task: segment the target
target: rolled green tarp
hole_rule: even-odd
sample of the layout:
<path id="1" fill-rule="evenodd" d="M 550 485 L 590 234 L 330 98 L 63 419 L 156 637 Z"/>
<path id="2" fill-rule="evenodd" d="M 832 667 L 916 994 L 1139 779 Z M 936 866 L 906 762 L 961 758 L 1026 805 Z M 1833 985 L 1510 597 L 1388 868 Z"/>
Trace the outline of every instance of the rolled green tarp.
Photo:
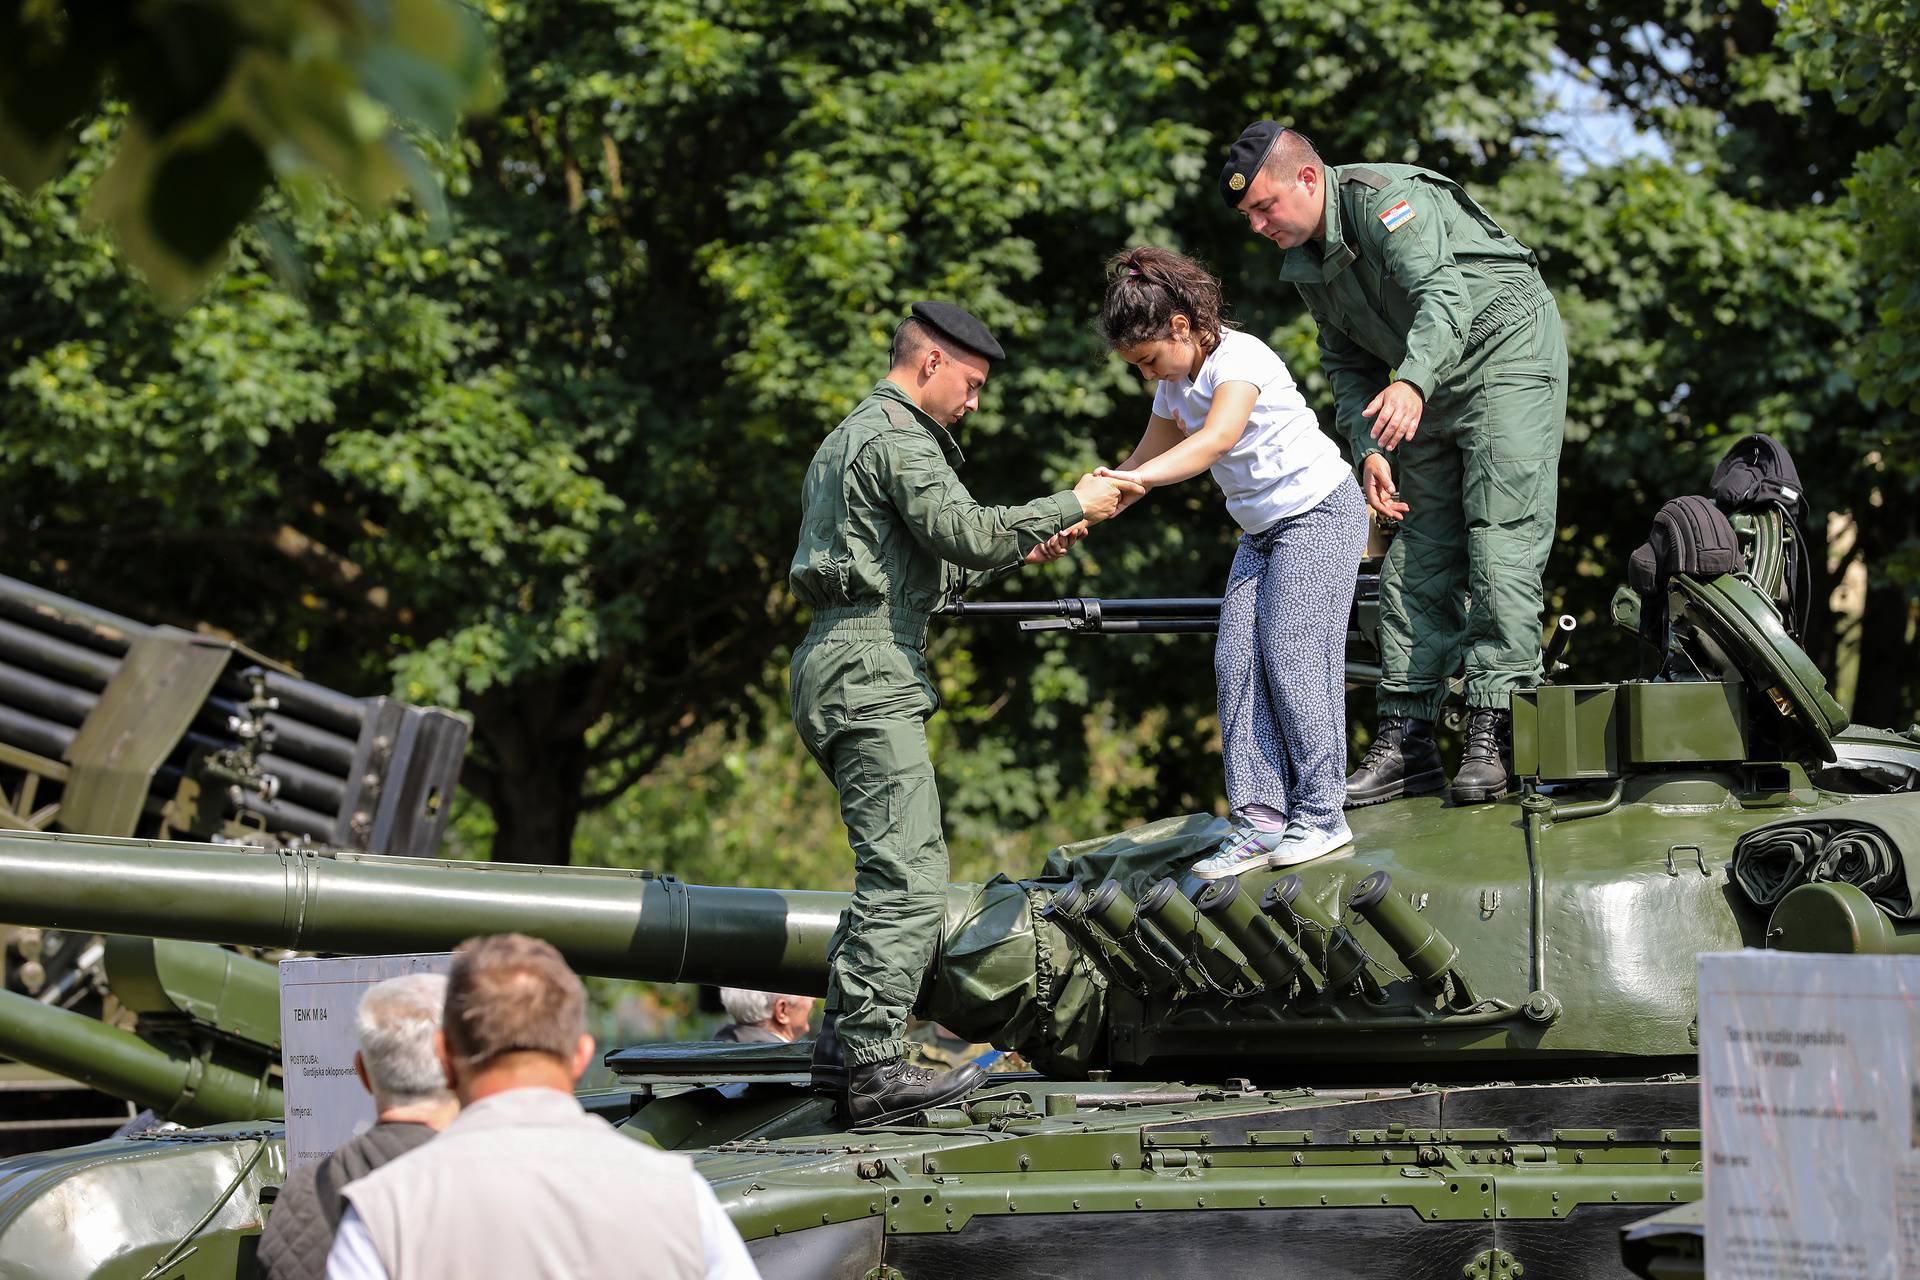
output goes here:
<path id="1" fill-rule="evenodd" d="M 1228 824 L 1210 815 L 1189 815 L 1052 849 L 1038 878 L 1015 881 L 1001 874 L 982 886 L 956 886 L 949 894 L 938 963 L 918 1011 L 966 1039 L 1018 1050 L 1030 1064 L 1057 1078 L 1079 1078 L 1099 1063 L 1106 1044 L 1107 980 L 1081 961 L 1076 943 L 1039 912 L 1056 891 L 1072 880 L 1090 888 L 1114 877 L 1132 895 L 1165 876 L 1174 875 L 1216 847 Z"/>
<path id="2" fill-rule="evenodd" d="M 1889 796 L 1854 801 L 1815 814 L 1773 821 L 1750 831 L 1736 841 L 1731 868 L 1733 881 L 1755 906 L 1769 909 L 1794 888 L 1807 883 L 1838 882 L 1857 886 L 1894 919 L 1920 919 L 1920 894 L 1915 894 L 1916 871 L 1920 869 L 1920 802 L 1909 796 Z"/>

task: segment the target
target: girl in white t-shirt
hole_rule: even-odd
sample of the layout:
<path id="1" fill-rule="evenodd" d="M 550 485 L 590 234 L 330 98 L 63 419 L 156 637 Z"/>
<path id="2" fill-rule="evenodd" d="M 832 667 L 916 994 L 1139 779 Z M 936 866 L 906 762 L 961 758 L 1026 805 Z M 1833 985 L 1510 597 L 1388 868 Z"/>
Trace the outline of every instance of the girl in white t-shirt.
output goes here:
<path id="1" fill-rule="evenodd" d="M 1352 473 L 1318 423 L 1281 359 L 1265 343 L 1224 323 L 1219 283 L 1197 263 L 1171 250 L 1143 246 L 1111 258 L 1098 328 L 1111 347 L 1157 386 L 1145 434 L 1127 461 L 1101 474 L 1130 477 L 1149 490 L 1211 472 L 1242 532 L 1223 599 L 1215 662 L 1227 795 L 1235 825 L 1217 852 L 1195 866 L 1194 873 L 1209 880 L 1265 867 L 1296 864 L 1350 846 L 1352 836 L 1343 815 L 1346 770 L 1345 633 L 1367 530 L 1365 505 Z"/>

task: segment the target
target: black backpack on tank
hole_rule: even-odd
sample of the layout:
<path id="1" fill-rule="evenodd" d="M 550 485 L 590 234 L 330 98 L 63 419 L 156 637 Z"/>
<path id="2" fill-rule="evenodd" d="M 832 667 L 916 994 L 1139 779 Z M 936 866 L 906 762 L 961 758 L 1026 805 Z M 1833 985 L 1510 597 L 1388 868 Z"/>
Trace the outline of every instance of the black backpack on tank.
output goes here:
<path id="1" fill-rule="evenodd" d="M 1753 537 L 1750 569 L 1757 583 L 1773 598 L 1792 637 L 1803 638 L 1812 595 L 1811 547 L 1804 530 L 1810 512 L 1796 465 L 1785 447 L 1767 435 L 1751 434 L 1735 442 L 1716 468 L 1709 484 L 1715 501 L 1729 517 L 1746 517 L 1742 531 Z M 1776 564 L 1762 551 L 1778 545 L 1783 558 Z M 1764 528 L 1778 521 L 1777 537 Z"/>

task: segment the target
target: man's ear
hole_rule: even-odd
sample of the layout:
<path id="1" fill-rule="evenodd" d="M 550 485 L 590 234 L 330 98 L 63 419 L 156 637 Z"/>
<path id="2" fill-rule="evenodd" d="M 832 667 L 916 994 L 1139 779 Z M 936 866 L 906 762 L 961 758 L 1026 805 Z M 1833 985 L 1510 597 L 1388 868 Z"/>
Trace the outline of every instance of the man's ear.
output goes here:
<path id="1" fill-rule="evenodd" d="M 370 1094 L 374 1092 L 369 1075 L 366 1069 L 363 1055 L 360 1051 L 356 1050 L 353 1061 L 354 1071 L 363 1089 Z"/>
<path id="2" fill-rule="evenodd" d="M 578 1040 L 571 1067 L 571 1077 L 576 1083 L 580 1080 L 593 1060 L 596 1047 L 593 1036 L 584 1034 Z"/>
<path id="3" fill-rule="evenodd" d="M 946 361 L 946 354 L 938 348 L 930 346 L 922 358 L 921 371 L 923 377 L 930 379 L 934 376 Z"/>
<path id="4" fill-rule="evenodd" d="M 457 1087 L 452 1059 L 447 1043 L 444 1030 L 436 1030 L 434 1034 L 434 1050 L 436 1058 L 439 1062 L 447 1085 L 451 1089 Z"/>

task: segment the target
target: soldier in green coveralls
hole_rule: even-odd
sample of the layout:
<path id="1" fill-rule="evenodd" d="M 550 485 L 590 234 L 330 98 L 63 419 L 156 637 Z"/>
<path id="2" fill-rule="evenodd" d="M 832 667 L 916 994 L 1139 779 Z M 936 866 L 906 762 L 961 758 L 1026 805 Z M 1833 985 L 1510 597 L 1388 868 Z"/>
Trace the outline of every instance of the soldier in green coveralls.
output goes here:
<path id="1" fill-rule="evenodd" d="M 1005 355 L 983 324 L 953 303 L 921 302 L 894 335 L 890 373 L 823 441 L 806 474 L 799 541 L 788 584 L 812 615 L 810 630 L 791 660 L 793 721 L 810 753 L 834 782 L 855 857 L 855 892 L 831 942 L 829 988 L 814 1057 L 815 1087 L 844 1094 L 847 1117 L 855 1123 L 878 1123 L 962 1097 L 985 1078 L 977 1065 L 937 1074 L 906 1063 L 905 1023 L 934 954 L 943 914 L 949 864 L 923 722 L 939 707 L 924 655 L 929 615 L 956 593 L 1021 565 L 1057 558 L 1092 525 L 1116 514 L 1122 493 L 1141 493 L 1139 486 L 1087 475 L 1075 487 L 1017 507 L 986 507 L 975 502 L 954 472 L 962 456 L 948 429 L 975 407 L 991 365 Z"/>
<path id="2" fill-rule="evenodd" d="M 1511 693 L 1539 683 L 1543 573 L 1554 536 L 1567 384 L 1567 356 L 1560 317 L 1533 255 L 1449 178 L 1407 164 L 1325 166 L 1305 136 L 1267 120 L 1248 127 L 1234 144 L 1219 178 L 1221 195 L 1262 235 L 1287 250 L 1280 277 L 1296 285 L 1317 324 L 1322 365 L 1335 391 L 1337 431 L 1349 440 L 1368 503 L 1380 516 L 1401 521 L 1381 574 L 1379 726 L 1366 759 L 1348 781 L 1348 808 L 1441 789 L 1446 780 L 1431 729 L 1451 675 L 1462 669 L 1469 712 L 1467 743 L 1451 789 L 1456 804 L 1491 800 L 1511 790 Z"/>

